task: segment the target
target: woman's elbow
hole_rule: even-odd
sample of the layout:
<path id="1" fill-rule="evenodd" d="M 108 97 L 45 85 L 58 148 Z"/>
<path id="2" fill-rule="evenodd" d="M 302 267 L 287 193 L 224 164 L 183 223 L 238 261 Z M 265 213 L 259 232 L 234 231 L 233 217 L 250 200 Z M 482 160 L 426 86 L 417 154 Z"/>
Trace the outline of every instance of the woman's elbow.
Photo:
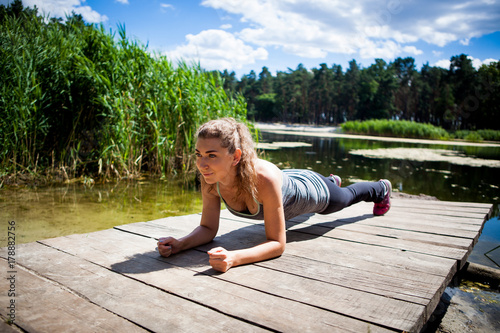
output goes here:
<path id="1" fill-rule="evenodd" d="M 285 251 L 286 246 L 286 242 L 278 242 L 278 245 L 276 249 L 276 257 L 281 256 Z"/>

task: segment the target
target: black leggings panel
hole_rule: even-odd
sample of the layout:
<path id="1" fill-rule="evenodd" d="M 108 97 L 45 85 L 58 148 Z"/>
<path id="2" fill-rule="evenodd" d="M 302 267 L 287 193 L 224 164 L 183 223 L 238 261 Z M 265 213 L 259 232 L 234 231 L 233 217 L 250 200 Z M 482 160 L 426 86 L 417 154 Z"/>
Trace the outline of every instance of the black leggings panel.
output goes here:
<path id="1" fill-rule="evenodd" d="M 374 202 L 381 202 L 384 198 L 385 187 L 380 181 L 376 182 L 361 182 L 350 185 L 346 187 L 341 187 L 337 186 L 332 178 L 321 175 L 320 176 L 328 187 L 330 194 L 330 199 L 328 207 L 319 214 L 328 214 L 336 212 L 361 201 Z"/>

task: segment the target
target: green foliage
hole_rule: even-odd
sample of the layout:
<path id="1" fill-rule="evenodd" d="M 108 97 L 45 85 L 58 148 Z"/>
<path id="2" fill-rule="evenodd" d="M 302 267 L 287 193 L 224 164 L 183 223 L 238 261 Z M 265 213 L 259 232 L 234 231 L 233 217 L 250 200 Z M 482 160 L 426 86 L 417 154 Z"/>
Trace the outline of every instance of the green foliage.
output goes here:
<path id="1" fill-rule="evenodd" d="M 341 125 L 342 131 L 346 133 L 362 134 L 384 136 L 430 139 L 448 139 L 449 135 L 447 131 L 439 127 L 434 126 L 430 124 L 425 124 L 407 121 L 381 120 L 370 120 L 366 121 L 350 121 L 346 122 Z"/>
<path id="2" fill-rule="evenodd" d="M 457 131 L 452 134 L 453 138 L 462 139 L 468 141 L 479 142 L 484 140 L 489 141 L 500 141 L 500 131 L 496 130 L 486 129 L 474 131 L 467 130 L 463 130 Z"/>
<path id="3" fill-rule="evenodd" d="M 0 143 L 0 173 L 15 173 L 19 170 L 36 173 L 42 168 L 62 169 L 71 177 L 87 174 L 99 174 L 104 177 L 134 177 L 145 170 L 160 175 L 192 170 L 194 166 L 192 158 L 194 131 L 201 123 L 213 118 L 229 116 L 246 121 L 246 103 L 241 95 L 228 94 L 223 88 L 224 83 L 219 73 L 209 73 L 197 66 L 184 63 L 173 66 L 166 57 L 150 53 L 145 46 L 127 38 L 124 26 L 119 28 L 119 38 L 104 31 L 103 26 L 86 25 L 78 14 L 68 18 L 64 24 L 59 20 L 47 20 L 37 15 L 36 10 L 24 9 L 16 2 L 16 11 L 0 6 Z"/>
<path id="4" fill-rule="evenodd" d="M 418 71 L 413 58 L 398 58 L 389 64 L 379 58 L 370 66 L 362 69 L 353 59 L 345 71 L 338 65 L 320 64 L 318 68 L 306 69 L 301 64 L 296 68 L 277 72 L 274 77 L 265 66 L 258 76 L 254 71 L 237 81 L 234 74 L 226 71 L 221 75 L 228 81 L 227 88 L 233 91 L 240 91 L 248 101 L 248 110 L 252 118 L 259 121 L 295 122 L 321 124 L 338 124 L 349 120 L 394 119 L 427 123 L 450 130 L 491 128 L 500 130 L 500 61 L 483 66 L 476 70 L 467 55 L 452 56 L 449 70 L 426 64 Z M 271 93 L 276 95 L 271 113 L 268 103 L 262 103 Z"/>

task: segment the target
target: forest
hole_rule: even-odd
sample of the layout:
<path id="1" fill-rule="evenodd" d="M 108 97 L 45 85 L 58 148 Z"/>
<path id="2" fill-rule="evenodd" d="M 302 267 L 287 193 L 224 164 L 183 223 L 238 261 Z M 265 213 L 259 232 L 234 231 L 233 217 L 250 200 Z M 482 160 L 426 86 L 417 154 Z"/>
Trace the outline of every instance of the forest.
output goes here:
<path id="1" fill-rule="evenodd" d="M 366 68 L 360 67 L 355 59 L 349 62 L 349 67 L 345 70 L 339 65 L 334 64 L 330 67 L 324 63 L 310 70 L 299 64 L 295 70 L 289 69 L 285 72 L 278 72 L 274 76 L 265 66 L 258 75 L 253 71 L 238 80 L 233 72 L 225 71 L 221 73 L 224 80 L 224 88 L 230 91 L 242 93 L 248 104 L 248 117 L 257 121 L 272 122 L 323 124 L 338 124 L 354 120 L 382 119 L 405 120 L 432 124 L 450 131 L 486 129 L 500 129 L 500 62 L 483 65 L 477 70 L 473 67 L 472 61 L 464 54 L 451 57 L 450 67 L 446 69 L 425 64 L 419 71 L 413 58 L 398 58 L 389 63 L 381 59 L 376 59 L 375 63 Z"/>
<path id="2" fill-rule="evenodd" d="M 80 15 L 73 14 L 65 19 L 42 17 L 35 8 L 25 8 L 20 0 L 16 0 L 7 7 L 0 5 L 0 178 L 0 187 L 6 181 L 22 176 L 69 179 L 86 176 L 103 179 L 118 178 L 133 178 L 145 173 L 163 176 L 182 174 L 194 170 L 193 150 L 195 129 L 202 123 L 212 118 L 233 117 L 252 126 L 252 121 L 338 125 L 357 120 L 379 120 L 434 125 L 449 132 L 463 130 L 500 129 L 500 62 L 484 65 L 476 70 L 466 55 L 452 56 L 450 68 L 446 69 L 424 65 L 419 71 L 413 58 L 399 58 L 390 63 L 380 59 L 367 68 L 361 68 L 354 59 L 345 71 L 338 65 L 321 64 L 318 68 L 306 69 L 303 65 L 273 75 L 265 66 L 258 75 L 254 71 L 237 79 L 234 72 L 205 70 L 198 65 L 184 62 L 174 64 L 166 57 L 151 51 L 142 43 L 128 38 L 124 26 L 119 26 L 117 33 L 105 30 L 103 26 L 85 23 Z"/>

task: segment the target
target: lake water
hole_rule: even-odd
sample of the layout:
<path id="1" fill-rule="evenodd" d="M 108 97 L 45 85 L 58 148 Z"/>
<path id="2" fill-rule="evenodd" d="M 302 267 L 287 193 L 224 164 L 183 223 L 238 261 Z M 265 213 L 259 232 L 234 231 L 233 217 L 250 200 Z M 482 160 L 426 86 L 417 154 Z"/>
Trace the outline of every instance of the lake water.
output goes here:
<path id="1" fill-rule="evenodd" d="M 68 184 L 37 188 L 0 189 L 0 224 L 3 230 L 0 234 L 0 248 L 7 245 L 7 223 L 15 220 L 17 244 L 70 234 L 91 232 L 110 228 L 117 225 L 166 217 L 199 213 L 202 208 L 201 196 L 193 181 L 189 183 L 172 180 L 143 179 L 138 181 L 113 183 L 88 187 L 81 184 Z M 376 159 L 348 154 L 353 149 L 389 148 L 396 147 L 419 148 L 439 148 L 463 151 L 464 155 L 490 159 L 500 159 L 500 148 L 489 148 L 446 146 L 440 147 L 418 144 L 383 142 L 379 141 L 267 134 L 263 133 L 262 141 L 303 142 L 311 146 L 264 151 L 262 156 L 283 168 L 309 168 L 326 175 L 333 173 L 342 176 L 342 186 L 361 180 L 390 179 L 395 190 L 411 194 L 426 194 L 442 200 L 491 203 L 498 207 L 500 194 L 499 168 L 462 166 L 443 162 L 418 162 L 390 159 Z M 497 208 L 495 216 L 487 222 L 479 241 L 470 257 L 471 261 L 497 268 L 500 263 L 500 222 Z"/>

